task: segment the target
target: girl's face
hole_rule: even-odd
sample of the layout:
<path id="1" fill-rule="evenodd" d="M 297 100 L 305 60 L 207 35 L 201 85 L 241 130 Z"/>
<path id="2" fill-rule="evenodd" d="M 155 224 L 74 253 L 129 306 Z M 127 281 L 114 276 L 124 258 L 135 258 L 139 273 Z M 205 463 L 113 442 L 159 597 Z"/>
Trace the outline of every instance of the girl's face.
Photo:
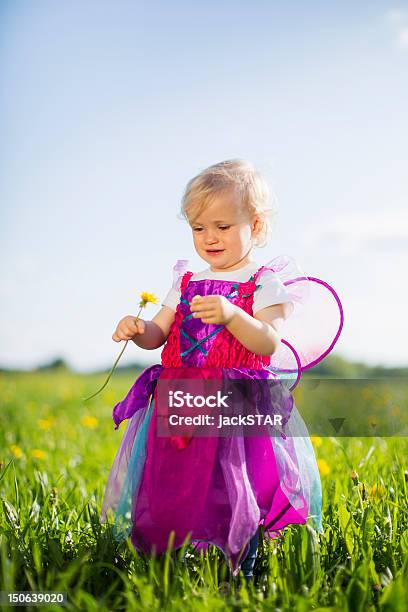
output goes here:
<path id="1" fill-rule="evenodd" d="M 208 263 L 213 271 L 228 271 L 240 268 L 252 261 L 252 239 L 260 229 L 261 223 L 257 217 L 251 219 L 249 212 L 236 198 L 232 190 L 217 196 L 211 204 L 194 219 L 189 218 L 189 222 L 192 229 L 194 245 L 199 256 Z"/>

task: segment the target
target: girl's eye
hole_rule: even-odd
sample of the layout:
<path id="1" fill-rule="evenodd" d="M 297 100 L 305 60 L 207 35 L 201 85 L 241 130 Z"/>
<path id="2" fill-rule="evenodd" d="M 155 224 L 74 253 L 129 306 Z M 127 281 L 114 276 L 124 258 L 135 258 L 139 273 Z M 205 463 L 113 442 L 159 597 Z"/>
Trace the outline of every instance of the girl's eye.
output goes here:
<path id="1" fill-rule="evenodd" d="M 226 226 L 218 226 L 218 229 L 223 230 L 227 230 L 231 227 L 228 225 Z M 197 228 L 193 228 L 194 233 L 195 232 L 199 232 L 203 231 L 203 228 L 199 227 L 195 227 Z"/>

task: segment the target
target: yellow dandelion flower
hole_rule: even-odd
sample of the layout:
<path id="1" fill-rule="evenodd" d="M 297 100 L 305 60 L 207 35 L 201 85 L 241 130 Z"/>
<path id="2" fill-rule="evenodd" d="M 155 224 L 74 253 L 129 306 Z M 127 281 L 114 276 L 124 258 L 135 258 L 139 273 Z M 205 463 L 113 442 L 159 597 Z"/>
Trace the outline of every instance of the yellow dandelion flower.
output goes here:
<path id="1" fill-rule="evenodd" d="M 143 292 L 140 294 L 141 300 L 139 304 L 141 308 L 145 306 L 148 303 L 158 304 L 158 298 L 153 294 L 147 292 Z"/>
<path id="2" fill-rule="evenodd" d="M 370 427 L 374 427 L 378 425 L 378 419 L 373 415 L 369 415 L 367 419 L 368 424 Z"/>
<path id="3" fill-rule="evenodd" d="M 364 400 L 371 400 L 373 397 L 373 391 L 370 387 L 366 387 L 361 390 L 361 394 Z"/>
<path id="4" fill-rule="evenodd" d="M 326 460 L 324 459 L 318 459 L 317 462 L 320 474 L 324 476 L 325 475 L 326 475 L 330 472 L 330 468 Z"/>
<path id="5" fill-rule="evenodd" d="M 317 446 L 321 446 L 322 442 L 322 438 L 318 436 L 312 436 L 314 435 L 310 436 L 310 439 L 313 445 Z"/>
<path id="6" fill-rule="evenodd" d="M 369 494 L 374 497 L 382 497 L 385 495 L 386 491 L 385 487 L 383 485 L 375 483 L 372 487 L 369 488 Z"/>
<path id="7" fill-rule="evenodd" d="M 39 459 L 45 459 L 46 455 L 46 454 L 43 450 L 39 449 L 32 449 L 31 453 L 32 457 Z"/>
<path id="8" fill-rule="evenodd" d="M 48 430 L 50 429 L 52 425 L 52 421 L 49 419 L 39 419 L 38 421 L 38 425 L 40 429 L 44 430 Z"/>
<path id="9" fill-rule="evenodd" d="M 23 454 L 23 453 L 20 447 L 16 445 L 12 444 L 10 448 L 10 451 L 13 456 L 17 458 L 21 458 Z"/>
<path id="10" fill-rule="evenodd" d="M 84 415 L 81 419 L 81 423 L 86 427 L 92 429 L 96 428 L 98 423 L 98 420 L 94 417 L 90 415 Z"/>

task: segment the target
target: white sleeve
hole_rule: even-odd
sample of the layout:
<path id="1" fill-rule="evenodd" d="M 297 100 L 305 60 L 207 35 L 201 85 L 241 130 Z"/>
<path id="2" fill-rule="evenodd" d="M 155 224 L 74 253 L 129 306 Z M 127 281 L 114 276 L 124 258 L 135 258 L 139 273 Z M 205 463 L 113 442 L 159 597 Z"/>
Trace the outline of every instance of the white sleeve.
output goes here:
<path id="1" fill-rule="evenodd" d="M 291 315 L 294 309 L 294 304 L 290 294 L 287 290 L 285 286 L 276 273 L 271 270 L 265 270 L 260 277 L 257 284 L 262 285 L 254 292 L 253 310 L 253 314 L 264 308 L 277 304 L 285 304 L 284 317 L 286 319 Z"/>
<path id="2" fill-rule="evenodd" d="M 173 287 L 172 287 L 167 294 L 163 301 L 161 305 L 164 306 L 164 305 L 169 307 L 170 308 L 174 311 L 176 311 L 177 307 L 178 304 L 180 300 L 181 292 Z"/>

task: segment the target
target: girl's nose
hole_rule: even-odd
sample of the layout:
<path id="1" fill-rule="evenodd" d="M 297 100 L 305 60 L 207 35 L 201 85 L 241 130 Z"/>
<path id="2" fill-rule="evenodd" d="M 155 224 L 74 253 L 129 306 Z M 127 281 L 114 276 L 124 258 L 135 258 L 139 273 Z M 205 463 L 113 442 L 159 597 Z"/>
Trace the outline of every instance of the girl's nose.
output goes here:
<path id="1" fill-rule="evenodd" d="M 209 231 L 209 232 L 206 233 L 205 239 L 205 243 L 208 244 L 213 244 L 217 242 L 218 242 L 218 238 L 214 232 Z"/>

